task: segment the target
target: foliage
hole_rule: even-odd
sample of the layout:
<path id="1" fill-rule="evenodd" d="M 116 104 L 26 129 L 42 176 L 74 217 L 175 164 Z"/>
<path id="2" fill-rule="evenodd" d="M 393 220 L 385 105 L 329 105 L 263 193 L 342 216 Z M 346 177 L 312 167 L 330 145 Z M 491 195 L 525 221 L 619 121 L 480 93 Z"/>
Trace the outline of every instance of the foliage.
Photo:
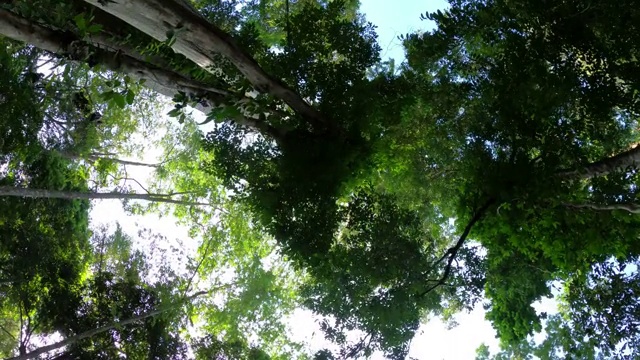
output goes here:
<path id="1" fill-rule="evenodd" d="M 450 0 L 450 8 L 423 16 L 436 24 L 435 30 L 405 36 L 406 64 L 381 63 L 374 29 L 357 10 L 357 1 L 192 1 L 220 46 L 203 55 L 212 66 L 198 66 L 186 51 L 174 52 L 183 32 L 200 20 L 184 10 L 182 28 L 170 29 L 165 42 L 144 33 L 142 24 L 126 20 L 102 10 L 85 2 L 40 0 L 2 5 L 10 13 L 55 34 L 61 51 L 52 55 L 6 40 L 7 50 L 0 55 L 3 94 L 17 94 L 0 102 L 4 183 L 29 187 L 83 189 L 91 178 L 100 187 L 127 187 L 125 164 L 95 153 L 134 153 L 133 134 L 158 135 L 163 157 L 149 188 L 212 204 L 211 209 L 128 205 L 135 212 L 155 211 L 164 216 L 171 214 L 203 240 L 188 279 L 166 281 L 162 291 L 122 267 L 131 249 L 118 249 L 121 262 L 81 282 L 83 250 L 69 251 L 72 274 L 67 315 L 86 306 L 82 316 L 59 319 L 48 313 L 47 321 L 68 326 L 67 336 L 107 322 L 109 307 L 126 316 L 161 305 L 160 296 L 196 287 L 212 295 L 190 303 L 190 320 L 201 321 L 208 337 L 191 341 L 198 357 L 291 357 L 301 349 L 286 339 L 280 319 L 300 303 L 322 316 L 325 335 L 341 346 L 340 357 L 369 356 L 375 349 L 401 359 L 422 319 L 433 314 L 450 318 L 458 310 L 470 309 L 486 296 L 487 316 L 497 330 L 504 349 L 496 358 L 610 356 L 636 347 L 635 273 L 626 273 L 614 265 L 634 262 L 638 254 L 637 184 L 638 100 L 638 12 L 630 1 L 579 2 Z M 37 199 L 27 208 L 22 200 L 8 203 L 3 226 L 11 226 L 15 244 L 43 232 L 47 247 L 77 246 L 86 234 L 86 202 L 64 202 L 61 213 L 50 213 L 53 200 Z M 117 334 L 139 341 L 163 341 L 166 351 L 182 355 L 183 345 L 175 330 L 185 325 L 173 318 L 154 328 L 150 319 L 143 327 L 126 327 Z M 157 111 L 142 83 L 174 99 L 169 115 L 181 124 L 148 121 L 147 130 L 137 125 L 134 115 Z M 531 304 L 551 293 L 552 281 L 565 285 L 563 314 L 550 317 L 536 312 Z M 102 350 L 116 354 L 114 331 L 78 343 L 76 351 L 97 356 Z M 33 287 L 67 275 L 34 267 Z M 44 60 L 56 62 L 49 76 L 42 76 L 37 69 Z M 190 116 L 191 106 L 207 112 L 199 125 Z M 4 308 L 8 325 L 15 323 L 15 303 Z M 544 328 L 548 338 L 539 345 L 528 337 Z M 346 334 L 354 330 L 363 331 L 361 340 L 349 344 Z M 47 220 L 52 228 L 34 229 L 35 218 Z M 21 249 L 5 246 L 8 260 Z M 194 43 L 182 44 L 194 53 L 203 53 Z M 100 113 L 104 125 L 87 121 Z M 482 347 L 479 358 L 492 356 Z M 256 344 L 243 339 L 256 334 Z M 62 239 L 49 233 L 74 235 Z M 64 253 L 51 251 L 52 260 Z"/>

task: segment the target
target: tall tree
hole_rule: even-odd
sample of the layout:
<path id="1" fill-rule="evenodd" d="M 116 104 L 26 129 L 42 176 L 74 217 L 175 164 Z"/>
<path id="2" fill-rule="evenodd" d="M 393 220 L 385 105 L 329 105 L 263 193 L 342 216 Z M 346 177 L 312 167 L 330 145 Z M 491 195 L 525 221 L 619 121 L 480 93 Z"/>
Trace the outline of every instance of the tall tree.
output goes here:
<path id="1" fill-rule="evenodd" d="M 540 1 L 452 1 L 449 9 L 425 16 L 438 24 L 433 32 L 409 35 L 405 40 L 408 62 L 395 71 L 392 64 L 380 64 L 372 26 L 343 1 L 294 1 L 284 17 L 268 12 L 288 3 L 256 0 L 243 9 L 233 1 L 204 1 L 194 8 L 186 1 L 129 0 L 123 1 L 14 1 L 1 9 L 0 33 L 48 51 L 51 58 L 86 64 L 98 72 L 109 69 L 128 81 L 107 84 L 98 92 L 105 104 L 126 106 L 137 94 L 127 86 L 140 83 L 173 98 L 175 104 L 169 115 L 186 124 L 189 105 L 204 111 L 215 128 L 203 137 L 192 128 L 202 147 L 188 145 L 200 166 L 179 187 L 189 187 L 255 219 L 245 227 L 274 237 L 283 253 L 305 276 L 301 291 L 305 305 L 322 315 L 334 316 L 322 324 L 329 338 L 345 346 L 345 356 L 366 355 L 377 348 L 401 358 L 424 313 L 445 315 L 473 306 L 485 294 L 489 297 L 488 314 L 504 344 L 518 345 L 543 323 L 530 304 L 549 293 L 550 281 L 589 281 L 573 274 L 588 272 L 613 258 L 623 262 L 638 255 L 636 219 L 638 132 L 637 12 L 630 1 L 588 5 L 575 0 L 553 5 Z M 348 345 L 343 330 L 362 329 L 366 335 L 357 344 Z M 194 211 L 194 220 L 210 219 L 220 214 Z M 195 163 L 187 161 L 172 168 L 187 171 Z M 172 178 L 160 170 L 160 180 Z M 210 180 L 210 193 L 202 184 Z M 471 238 L 482 246 L 470 246 Z M 251 272 L 264 275 L 257 266 Z"/>

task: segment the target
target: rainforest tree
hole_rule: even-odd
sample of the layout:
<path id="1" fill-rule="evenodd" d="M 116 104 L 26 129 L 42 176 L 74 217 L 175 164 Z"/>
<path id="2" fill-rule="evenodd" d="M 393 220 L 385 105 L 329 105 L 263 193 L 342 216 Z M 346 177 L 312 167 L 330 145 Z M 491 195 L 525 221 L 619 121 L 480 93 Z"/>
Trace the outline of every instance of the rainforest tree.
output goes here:
<path id="1" fill-rule="evenodd" d="M 638 14 L 632 2 L 456 1 L 447 10 L 423 16 L 437 24 L 434 31 L 406 35 L 404 42 L 408 61 L 399 67 L 381 61 L 373 25 L 367 23 L 354 1 L 166 1 L 152 0 L 14 1 L 0 7 L 0 34 L 27 44 L 24 51 L 40 51 L 71 69 L 82 65 L 86 73 L 115 74 L 86 93 L 97 108 L 82 107 L 84 118 L 133 104 L 145 87 L 174 100 L 169 115 L 184 125 L 178 157 L 159 169 L 158 189 L 174 176 L 167 169 L 186 175 L 176 186 L 220 205 L 215 213 L 178 204 L 176 214 L 189 214 L 193 228 L 208 236 L 201 249 L 203 269 L 216 262 L 207 258 L 209 248 L 247 254 L 229 241 L 249 235 L 243 242 L 266 257 L 274 247 L 301 273 L 300 302 L 324 317 L 322 326 L 328 338 L 343 346 L 340 357 L 365 356 L 378 349 L 400 359 L 425 314 L 448 316 L 487 298 L 488 315 L 508 351 L 532 352 L 535 347 L 523 345 L 529 335 L 542 329 L 544 314 L 535 313 L 531 303 L 550 294 L 553 281 L 565 284 L 567 311 L 578 315 L 547 320 L 550 344 L 579 357 L 584 346 L 555 340 L 559 331 L 581 333 L 594 326 L 597 332 L 582 338 L 588 343 L 599 336 L 606 339 L 593 346 L 606 355 L 620 344 L 634 344 L 635 333 L 623 325 L 636 319 L 628 305 L 635 287 L 623 287 L 633 278 L 607 269 L 613 263 L 624 267 L 638 256 L 637 180 L 638 138 Z M 274 283 L 257 263 L 248 261 L 239 266 L 247 280 L 258 275 L 263 293 Z M 228 348 L 209 338 L 201 343 L 201 355 L 213 347 L 240 353 L 253 351 L 244 343 Z M 192 107 L 203 112 L 211 130 L 205 134 L 189 120 Z M 95 159 L 97 141 L 91 141 L 72 154 Z M 365 334 L 357 343 L 348 343 L 344 332 L 357 329 Z M 27 83 L 15 81 L 5 86 L 32 93 Z M 604 309 L 597 299 L 611 292 L 611 309 Z M 5 131 L 14 135 L 15 117 L 7 117 Z M 267 300 L 264 314 L 278 314 Z M 200 222 L 219 220 L 220 229 Z M 612 311 L 616 318 L 592 315 Z"/>

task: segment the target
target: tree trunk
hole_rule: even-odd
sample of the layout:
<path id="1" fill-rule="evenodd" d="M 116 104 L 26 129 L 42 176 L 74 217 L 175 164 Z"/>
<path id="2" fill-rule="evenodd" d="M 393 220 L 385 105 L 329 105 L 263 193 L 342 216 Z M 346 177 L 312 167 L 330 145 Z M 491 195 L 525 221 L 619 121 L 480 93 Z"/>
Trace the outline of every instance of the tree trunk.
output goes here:
<path id="1" fill-rule="evenodd" d="M 61 56 L 67 55 L 71 60 L 86 61 L 87 59 L 74 58 L 73 53 L 90 53 L 93 60 L 111 70 L 128 74 L 138 79 L 144 79 L 150 88 L 165 96 L 172 97 L 180 91 L 187 93 L 199 93 L 203 92 L 218 102 L 222 100 L 222 94 L 217 90 L 195 81 L 188 79 L 177 73 L 143 62 L 124 52 L 116 52 L 120 49 L 114 44 L 98 48 L 79 39 L 75 38 L 70 34 L 51 30 L 19 16 L 9 11 L 0 8 L 0 33 L 7 37 L 33 45 L 39 48 Z"/>
<path id="2" fill-rule="evenodd" d="M 171 203 L 185 205 L 199 205 L 208 206 L 211 204 L 205 203 L 184 201 L 171 198 L 175 194 L 146 194 L 124 193 L 114 192 L 104 193 L 88 192 L 66 191 L 15 187 L 9 186 L 0 186 L 0 196 L 22 197 L 33 198 L 51 198 L 72 200 L 85 199 L 89 200 L 96 199 L 123 199 L 141 200 L 153 202 Z"/>
<path id="3" fill-rule="evenodd" d="M 136 80 L 144 80 L 147 87 L 160 94 L 172 98 L 180 92 L 187 94 L 195 94 L 205 100 L 197 105 L 196 109 L 206 114 L 217 108 L 227 105 L 232 106 L 237 106 L 236 101 L 228 98 L 229 93 L 224 90 L 217 89 L 199 81 L 188 78 L 170 68 L 166 68 L 141 60 L 141 56 L 129 48 L 124 48 L 114 43 L 107 37 L 100 34 L 92 35 L 91 39 L 92 43 L 88 43 L 68 32 L 55 31 L 30 21 L 0 7 L 0 34 L 18 41 L 24 42 L 71 60 L 85 62 L 89 60 L 105 67 L 110 70 L 127 74 Z M 282 132 L 274 128 L 267 123 L 260 120 L 260 114 L 242 114 L 228 120 L 249 128 L 262 134 L 278 138 L 282 136 Z M 90 59 L 86 58 L 85 54 L 91 54 Z"/>
<path id="4" fill-rule="evenodd" d="M 75 335 L 53 344 L 41 347 L 31 352 L 7 359 L 5 360 L 24 360 L 33 359 L 43 354 L 77 342 L 79 341 L 110 330 L 114 328 L 131 324 L 144 319 L 158 315 L 168 310 L 170 308 L 164 308 L 166 309 L 157 310 L 121 321 L 117 321 L 110 324 Z M 188 301 L 207 293 L 206 291 L 202 291 L 190 296 L 184 300 Z"/>
<path id="5" fill-rule="evenodd" d="M 202 17 L 184 1 L 168 0 L 123 0 L 108 2 L 106 6 L 101 5 L 99 0 L 84 0 L 124 21 L 139 30 L 160 41 L 167 41 L 167 33 L 179 31 L 172 46 L 175 51 L 182 54 L 202 68 L 213 72 L 216 68 L 216 62 L 212 54 L 217 53 L 229 59 L 258 91 L 269 94 L 283 101 L 316 128 L 323 128 L 326 124 L 320 113 L 309 104 L 298 94 L 278 79 L 274 78 L 267 74 L 253 58 L 236 43 L 234 39 L 222 30 Z"/>

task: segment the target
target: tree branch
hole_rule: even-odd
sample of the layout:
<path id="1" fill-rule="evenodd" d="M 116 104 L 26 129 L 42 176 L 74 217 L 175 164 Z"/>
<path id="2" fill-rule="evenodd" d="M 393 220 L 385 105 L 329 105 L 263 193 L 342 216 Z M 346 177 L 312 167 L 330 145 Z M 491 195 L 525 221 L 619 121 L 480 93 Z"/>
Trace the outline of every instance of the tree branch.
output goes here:
<path id="1" fill-rule="evenodd" d="M 468 223 L 455 245 L 447 250 L 444 255 L 435 262 L 433 266 L 434 268 L 446 260 L 447 261 L 444 272 L 440 278 L 435 280 L 427 280 L 435 283 L 417 296 L 420 297 L 424 297 L 424 296 L 438 287 L 446 284 L 446 281 L 450 275 L 454 261 L 459 251 L 465 242 L 472 228 L 484 215 L 490 207 L 494 204 L 496 200 L 492 198 L 487 201 L 484 205 L 477 210 L 474 215 Z"/>
<path id="2" fill-rule="evenodd" d="M 198 273 L 200 268 L 209 255 L 209 249 L 212 241 L 207 241 L 207 244 L 200 259 L 197 264 L 192 274 L 189 278 L 187 284 L 185 288 L 184 293 L 188 292 L 192 284 L 194 279 Z M 191 219 L 193 220 L 204 232 L 205 228 L 195 217 Z M 190 215 L 193 216 L 193 210 L 190 210 Z M 203 239 L 204 241 L 204 236 Z"/>
<path id="3" fill-rule="evenodd" d="M 72 61 L 86 62 L 90 60 L 100 64 L 110 70 L 125 73 L 136 79 L 145 80 L 148 87 L 159 94 L 172 98 L 180 92 L 197 95 L 205 100 L 196 105 L 196 109 L 206 114 L 218 107 L 226 105 L 234 106 L 234 96 L 227 91 L 214 88 L 207 84 L 190 78 L 169 68 L 147 61 L 132 49 L 114 43 L 106 36 L 100 33 L 92 35 L 91 44 L 78 37 L 74 33 L 51 30 L 11 12 L 0 8 L 0 33 L 12 39 L 28 43 Z M 280 132 L 265 122 L 258 122 L 250 118 L 258 119 L 260 114 L 252 114 L 248 117 L 228 119 L 260 133 L 271 136 Z M 113 16 L 103 13 L 114 20 Z"/>
<path id="4" fill-rule="evenodd" d="M 153 164 L 122 159 L 113 157 L 117 154 L 111 153 L 90 153 L 85 157 L 66 151 L 59 151 L 59 154 L 66 158 L 70 160 L 88 160 L 94 162 L 99 161 L 97 160 L 111 161 L 118 164 L 124 165 L 139 166 L 144 167 L 159 168 L 161 164 Z"/>
<path id="5" fill-rule="evenodd" d="M 34 359 L 40 355 L 74 343 L 79 341 L 110 330 L 117 327 L 121 327 L 151 317 L 158 315 L 170 309 L 170 307 L 168 308 L 156 310 L 121 321 L 116 321 L 110 324 L 98 328 L 92 329 L 76 335 L 67 338 L 61 341 L 45 346 L 39 348 L 31 352 L 7 359 L 5 360 L 23 360 Z M 202 291 L 185 298 L 184 301 L 188 301 L 208 293 L 207 291 Z"/>
<path id="6" fill-rule="evenodd" d="M 194 205 L 211 206 L 207 203 L 193 202 L 184 201 L 170 198 L 171 194 L 140 194 L 132 193 L 110 192 L 106 193 L 92 192 L 66 191 L 42 189 L 25 188 L 9 186 L 0 186 L 0 196 L 26 197 L 31 198 L 51 198 L 73 200 L 84 199 L 88 200 L 97 199 L 129 199 L 178 204 L 185 205 Z"/>
<path id="7" fill-rule="evenodd" d="M 83 0 L 94 6 L 98 7 L 159 41 L 167 41 L 167 33 L 175 32 L 180 26 L 180 33 L 175 36 L 172 48 L 178 53 L 182 54 L 203 69 L 215 72 L 216 66 L 216 60 L 212 55 L 218 53 L 230 60 L 253 86 L 258 91 L 269 94 L 283 101 L 306 120 L 315 128 L 325 128 L 327 124 L 319 112 L 310 105 L 298 94 L 282 82 L 266 73 L 251 55 L 241 48 L 231 36 L 204 18 L 188 4 L 182 1 L 168 0 L 120 0 L 116 2 L 110 2 L 102 8 L 99 0 Z"/>
<path id="8" fill-rule="evenodd" d="M 0 329 L 3 331 L 13 339 L 16 341 L 17 341 L 17 338 L 7 330 L 4 326 L 0 325 Z"/>
<path id="9" fill-rule="evenodd" d="M 579 209 L 587 209 L 601 211 L 608 211 L 621 210 L 629 212 L 635 214 L 640 214 L 640 204 L 630 203 L 603 204 L 586 203 L 580 204 L 567 203 L 563 203 L 564 207 Z"/>
<path id="10" fill-rule="evenodd" d="M 636 145 L 635 147 L 616 155 L 570 170 L 562 170 L 555 175 L 561 178 L 574 179 L 589 179 L 594 177 L 608 174 L 615 171 L 625 170 L 628 168 L 637 166 L 640 162 L 640 145 Z"/>

